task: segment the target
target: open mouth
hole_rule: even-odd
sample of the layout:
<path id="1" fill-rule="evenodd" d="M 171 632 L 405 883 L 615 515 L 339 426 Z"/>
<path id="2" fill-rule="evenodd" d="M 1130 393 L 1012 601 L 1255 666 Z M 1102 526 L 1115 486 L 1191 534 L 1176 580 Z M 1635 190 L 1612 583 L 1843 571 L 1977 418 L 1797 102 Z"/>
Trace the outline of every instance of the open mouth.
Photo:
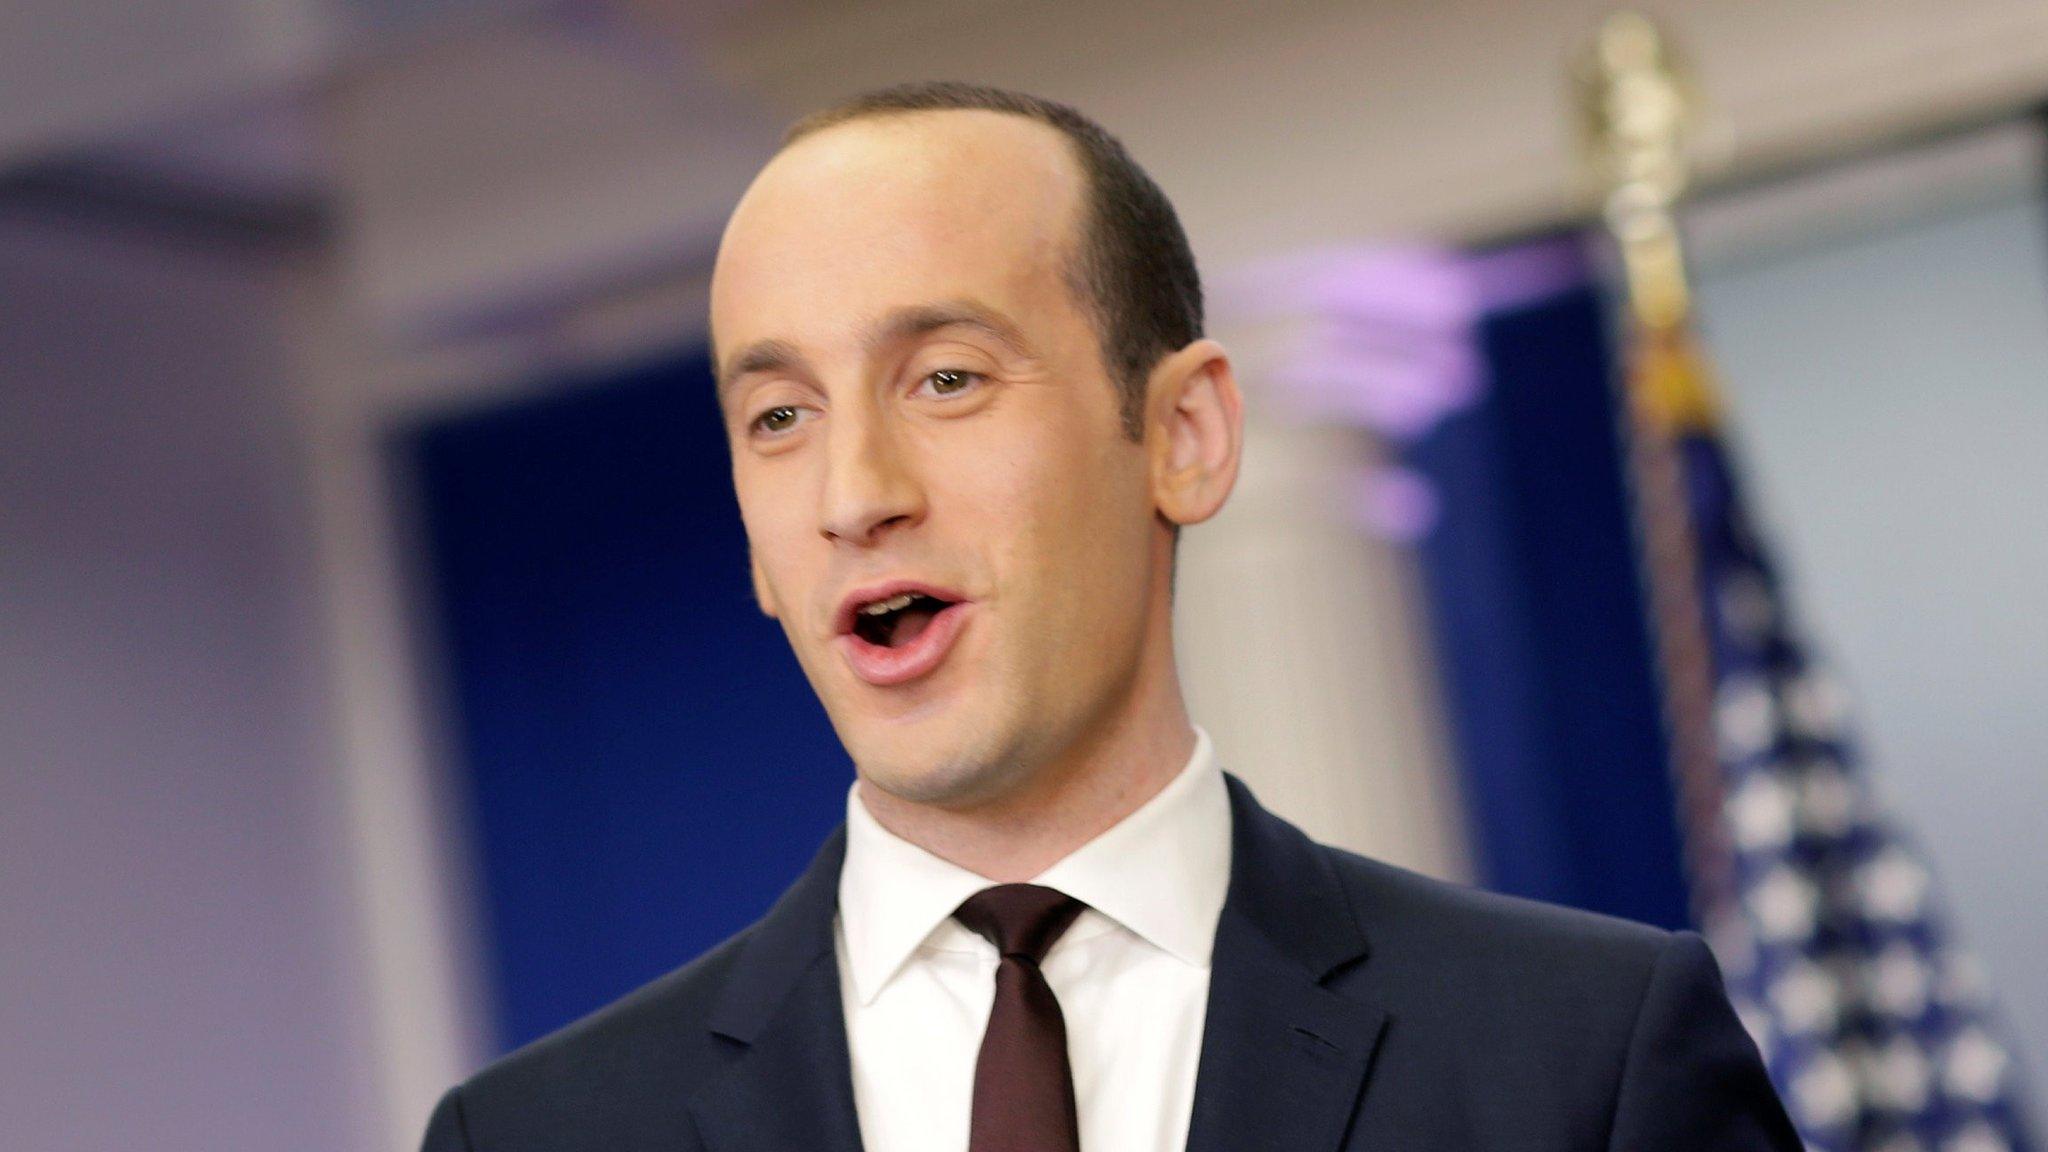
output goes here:
<path id="1" fill-rule="evenodd" d="M 898 582 L 863 592 L 843 605 L 838 623 L 838 646 L 851 671 L 861 680 L 878 687 L 891 687 L 917 681 L 935 671 L 946 659 L 977 606 L 946 590 Z"/>
<path id="2" fill-rule="evenodd" d="M 861 607 L 854 616 L 853 633 L 868 643 L 885 648 L 897 648 L 912 645 L 940 613 L 955 603 L 921 592 L 904 592 Z"/>

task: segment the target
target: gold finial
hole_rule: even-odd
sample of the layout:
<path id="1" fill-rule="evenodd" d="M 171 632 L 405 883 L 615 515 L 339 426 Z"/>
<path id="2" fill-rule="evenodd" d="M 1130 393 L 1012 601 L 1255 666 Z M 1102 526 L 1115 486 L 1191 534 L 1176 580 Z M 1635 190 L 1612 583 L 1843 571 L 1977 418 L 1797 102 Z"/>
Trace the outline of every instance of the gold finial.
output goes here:
<path id="1" fill-rule="evenodd" d="M 1643 14 L 1620 11 L 1603 22 L 1577 71 L 1577 101 L 1591 165 L 1605 187 L 1605 218 L 1620 247 L 1628 282 L 1631 310 L 1639 321 L 1654 330 L 1667 330 L 1684 323 L 1690 308 L 1682 250 L 1671 210 L 1687 184 L 1689 169 L 1687 144 L 1699 104 L 1688 72 L 1664 33 Z"/>

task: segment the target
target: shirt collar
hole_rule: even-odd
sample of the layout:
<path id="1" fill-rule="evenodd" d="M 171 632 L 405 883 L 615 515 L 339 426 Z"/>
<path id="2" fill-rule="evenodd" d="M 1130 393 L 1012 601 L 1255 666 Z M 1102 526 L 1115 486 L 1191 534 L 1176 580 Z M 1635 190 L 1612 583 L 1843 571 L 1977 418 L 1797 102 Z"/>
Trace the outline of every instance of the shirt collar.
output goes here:
<path id="1" fill-rule="evenodd" d="M 1230 876 L 1230 804 L 1208 735 L 1197 726 L 1196 745 L 1188 763 L 1166 787 L 1130 815 L 1031 880 L 1066 893 L 1189 965 L 1207 968 Z M 870 1003 L 909 958 L 967 897 L 992 885 L 988 879 L 938 857 L 884 829 L 867 810 L 854 787 L 848 796 L 846 853 L 839 884 L 840 919 L 854 991 L 861 1004 Z"/>

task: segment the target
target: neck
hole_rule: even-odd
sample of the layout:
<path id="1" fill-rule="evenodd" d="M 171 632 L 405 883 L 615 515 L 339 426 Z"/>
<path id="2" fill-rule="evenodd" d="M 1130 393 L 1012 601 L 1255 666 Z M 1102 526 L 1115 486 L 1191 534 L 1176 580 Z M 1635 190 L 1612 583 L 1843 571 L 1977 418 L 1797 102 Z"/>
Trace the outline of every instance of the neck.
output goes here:
<path id="1" fill-rule="evenodd" d="M 884 829 L 934 854 L 999 884 L 1028 881 L 1131 814 L 1166 787 L 1191 757 L 1196 739 L 1170 665 L 1157 698 L 1138 702 L 1116 721 L 1073 742 L 1026 774 L 1023 783 L 999 796 L 969 806 L 945 807 L 904 800 L 862 780 L 858 786 L 861 801 Z"/>

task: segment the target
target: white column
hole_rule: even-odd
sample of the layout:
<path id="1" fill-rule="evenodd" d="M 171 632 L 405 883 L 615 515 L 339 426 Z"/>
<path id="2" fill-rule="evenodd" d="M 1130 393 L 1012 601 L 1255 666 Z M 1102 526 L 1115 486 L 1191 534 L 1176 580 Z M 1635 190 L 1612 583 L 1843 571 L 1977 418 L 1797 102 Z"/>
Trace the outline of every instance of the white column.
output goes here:
<path id="1" fill-rule="evenodd" d="M 350 325 L 330 267 L 306 268 L 288 305 L 294 328 L 300 423 L 316 531 L 326 673 L 338 740 L 333 753 L 347 838 L 357 971 L 363 973 L 380 1148 L 415 1148 L 437 1096 L 476 1067 L 488 1053 L 486 1014 L 474 948 L 474 908 L 464 804 L 449 793 L 440 725 L 430 706 L 438 688 L 421 671 L 427 632 L 418 618 L 400 497 L 388 461 L 388 424 L 380 390 L 392 388 L 366 339 Z"/>
<path id="2" fill-rule="evenodd" d="M 1468 880 L 1470 867 L 1461 806 L 1450 769 L 1410 555 L 1405 548 L 1361 527 L 1353 494 L 1380 450 L 1363 431 L 1288 416 L 1271 380 L 1311 330 L 1305 318 L 1224 314 L 1210 328 L 1231 349 L 1247 399 L 1247 442 L 1240 484 L 1222 515 L 1183 534 L 1175 609 L 1180 662 L 1192 714 L 1213 735 L 1223 766 L 1243 778 L 1267 805 L 1323 841 L 1436 876 Z"/>

